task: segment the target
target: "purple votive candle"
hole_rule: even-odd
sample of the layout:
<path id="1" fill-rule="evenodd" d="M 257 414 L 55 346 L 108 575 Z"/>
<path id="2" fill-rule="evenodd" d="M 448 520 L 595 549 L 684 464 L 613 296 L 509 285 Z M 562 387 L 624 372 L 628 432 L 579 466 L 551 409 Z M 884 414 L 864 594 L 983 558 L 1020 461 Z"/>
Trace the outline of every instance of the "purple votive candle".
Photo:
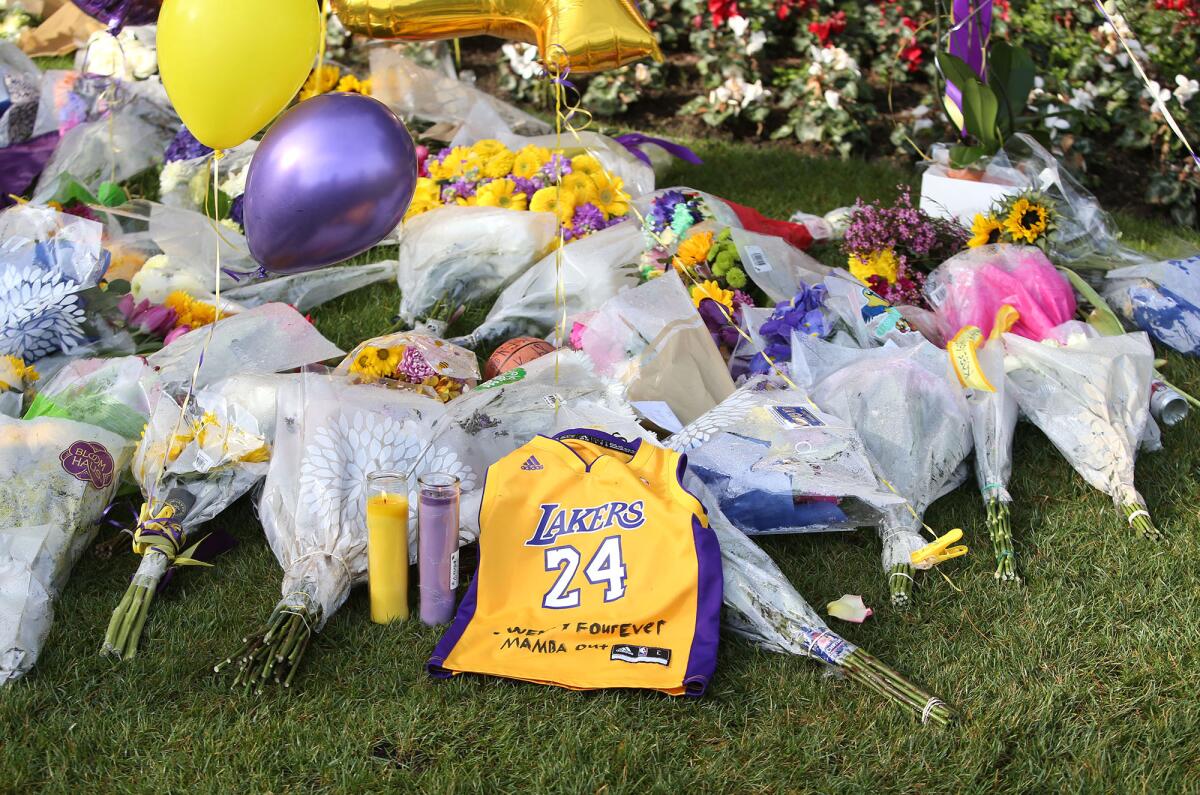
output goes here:
<path id="1" fill-rule="evenodd" d="M 455 589 L 458 584 L 458 548 L 460 485 L 458 477 L 443 473 L 433 473 L 419 477 L 418 519 L 420 618 L 423 623 L 431 626 L 449 623 L 453 618 L 455 610 Z"/>

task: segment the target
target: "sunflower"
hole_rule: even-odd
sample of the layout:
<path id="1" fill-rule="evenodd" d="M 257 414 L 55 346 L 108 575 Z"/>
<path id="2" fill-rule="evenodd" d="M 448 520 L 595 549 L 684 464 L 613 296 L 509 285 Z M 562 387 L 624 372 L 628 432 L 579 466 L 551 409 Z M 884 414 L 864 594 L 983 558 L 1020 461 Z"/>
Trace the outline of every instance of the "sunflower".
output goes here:
<path id="1" fill-rule="evenodd" d="M 478 205 L 484 206 L 523 211 L 528 209 L 528 197 L 523 193 L 516 191 L 516 183 L 509 179 L 497 179 L 483 185 L 479 188 L 476 196 Z"/>
<path id="2" fill-rule="evenodd" d="M 985 215 L 976 214 L 971 228 L 973 236 L 968 242 L 969 247 L 974 248 L 1001 242 L 1004 230 L 1004 224 L 992 214 Z"/>
<path id="3" fill-rule="evenodd" d="M 881 277 L 889 284 L 893 284 L 898 280 L 900 263 L 892 249 L 882 249 L 863 257 L 856 254 L 850 256 L 848 263 L 851 274 L 865 284 L 869 283 L 870 277 L 875 276 Z"/>
<path id="4" fill-rule="evenodd" d="M 703 300 L 710 299 L 725 307 L 728 311 L 733 312 L 733 292 L 722 288 L 716 281 L 709 280 L 691 286 L 691 295 L 694 305 L 698 308 Z"/>
<path id="5" fill-rule="evenodd" d="M 175 311 L 177 316 L 176 328 L 185 326 L 193 330 L 202 326 L 209 325 L 217 320 L 217 311 L 215 307 L 209 304 L 199 301 L 182 291 L 175 291 L 168 295 L 163 305 Z"/>
<path id="6" fill-rule="evenodd" d="M 1042 204 L 1033 202 L 1025 198 L 1019 198 L 1013 205 L 1007 217 L 1004 221 L 1004 228 L 1015 242 L 1022 242 L 1035 243 L 1048 227 L 1048 211 Z"/>
<path id="7" fill-rule="evenodd" d="M 594 179 L 603 175 L 604 171 L 603 167 L 599 161 L 593 156 L 588 154 L 580 154 L 571 159 L 572 172 L 577 173 L 582 173 Z"/>
<path id="8" fill-rule="evenodd" d="M 626 215 L 629 210 L 630 195 L 623 190 L 623 180 L 602 171 L 599 175 L 592 178 L 596 186 L 596 197 L 593 202 L 605 215 L 606 219 L 613 217 Z"/>
<path id="9" fill-rule="evenodd" d="M 563 224 L 569 223 L 574 216 L 576 201 L 574 194 L 556 187 L 549 187 L 536 191 L 529 204 L 529 209 L 534 212 L 551 212 L 556 213 Z"/>
<path id="10" fill-rule="evenodd" d="M 595 183 L 586 173 L 573 173 L 562 176 L 561 185 L 563 189 L 575 195 L 577 204 L 594 203 L 597 197 L 597 191 Z"/>
<path id="11" fill-rule="evenodd" d="M 533 178 L 550 159 L 550 153 L 548 149 L 531 145 L 527 145 L 516 154 L 512 168 L 513 175 L 527 179 Z"/>
<path id="12" fill-rule="evenodd" d="M 706 261 L 713 242 L 713 232 L 699 232 L 690 236 L 679 245 L 674 263 L 677 268 L 693 268 L 697 265 Z"/>

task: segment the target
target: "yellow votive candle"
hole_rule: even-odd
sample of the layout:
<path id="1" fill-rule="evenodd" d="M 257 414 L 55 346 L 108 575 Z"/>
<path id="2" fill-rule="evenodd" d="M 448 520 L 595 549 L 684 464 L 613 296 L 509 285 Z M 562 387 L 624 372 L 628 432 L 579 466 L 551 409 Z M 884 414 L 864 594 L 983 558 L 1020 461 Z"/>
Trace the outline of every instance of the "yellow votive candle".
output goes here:
<path id="1" fill-rule="evenodd" d="M 384 624 L 409 618 L 408 589 L 409 564 L 408 549 L 408 494 L 384 492 L 371 495 L 367 501 L 366 517 L 368 532 L 368 578 L 371 618 L 374 623 Z"/>

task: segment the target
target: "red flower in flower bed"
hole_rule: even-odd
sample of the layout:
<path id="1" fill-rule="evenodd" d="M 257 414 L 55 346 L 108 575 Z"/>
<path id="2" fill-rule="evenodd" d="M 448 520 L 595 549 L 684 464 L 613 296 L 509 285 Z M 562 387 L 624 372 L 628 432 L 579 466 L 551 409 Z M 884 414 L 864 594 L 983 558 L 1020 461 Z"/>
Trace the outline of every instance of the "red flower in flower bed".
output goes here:
<path id="1" fill-rule="evenodd" d="M 713 20 L 713 24 L 715 28 L 722 26 L 728 18 L 740 15 L 736 0 L 708 0 L 708 8 Z"/>
<path id="2" fill-rule="evenodd" d="M 1174 11 L 1180 14 L 1184 18 L 1180 21 L 1186 25 L 1195 25 L 1200 24 L 1200 0 L 1155 0 L 1155 9 L 1162 10 Z"/>
<path id="3" fill-rule="evenodd" d="M 815 5 L 816 0 L 778 0 L 775 11 L 779 20 L 786 20 L 793 11 L 798 13 L 803 11 L 810 7 Z"/>
<path id="4" fill-rule="evenodd" d="M 830 46 L 832 37 L 843 32 L 846 27 L 846 16 L 844 11 L 838 11 L 831 15 L 826 21 L 810 23 L 808 30 L 817 36 L 821 46 Z"/>
<path id="5" fill-rule="evenodd" d="M 923 61 L 924 54 L 923 50 L 914 37 L 900 52 L 900 59 L 905 65 L 906 71 L 913 73 L 918 70 Z M 910 30 L 915 32 L 919 27 L 916 21 L 907 16 L 902 18 L 902 25 Z"/>

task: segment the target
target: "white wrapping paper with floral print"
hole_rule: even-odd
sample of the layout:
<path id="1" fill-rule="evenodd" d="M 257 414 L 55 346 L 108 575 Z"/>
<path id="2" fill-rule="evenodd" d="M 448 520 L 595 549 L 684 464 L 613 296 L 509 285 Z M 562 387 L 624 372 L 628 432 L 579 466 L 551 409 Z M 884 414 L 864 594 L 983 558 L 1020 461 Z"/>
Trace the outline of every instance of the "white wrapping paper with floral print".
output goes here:
<path id="1" fill-rule="evenodd" d="M 61 418 L 44 417 L 26 421 L 0 417 L 0 685 L 20 677 L 35 665 L 53 621 L 53 605 L 73 566 L 94 537 L 96 526 L 115 491 L 132 452 L 133 442 L 99 427 Z"/>
<path id="2" fill-rule="evenodd" d="M 462 516 L 471 515 L 470 504 L 477 505 L 482 473 L 463 462 L 455 450 L 433 439 L 433 423 L 446 409 L 435 399 L 373 385 L 354 385 L 342 377 L 308 374 L 279 390 L 274 451 L 259 505 L 259 513 L 268 541 L 284 572 L 281 605 L 316 616 L 318 630 L 344 602 L 353 586 L 365 582 L 367 570 L 366 477 L 377 470 L 408 474 L 410 489 L 410 527 L 416 527 L 417 479 L 428 472 L 445 472 L 459 477 L 462 490 Z M 410 558 L 416 560 L 415 534 L 410 534 Z"/>

